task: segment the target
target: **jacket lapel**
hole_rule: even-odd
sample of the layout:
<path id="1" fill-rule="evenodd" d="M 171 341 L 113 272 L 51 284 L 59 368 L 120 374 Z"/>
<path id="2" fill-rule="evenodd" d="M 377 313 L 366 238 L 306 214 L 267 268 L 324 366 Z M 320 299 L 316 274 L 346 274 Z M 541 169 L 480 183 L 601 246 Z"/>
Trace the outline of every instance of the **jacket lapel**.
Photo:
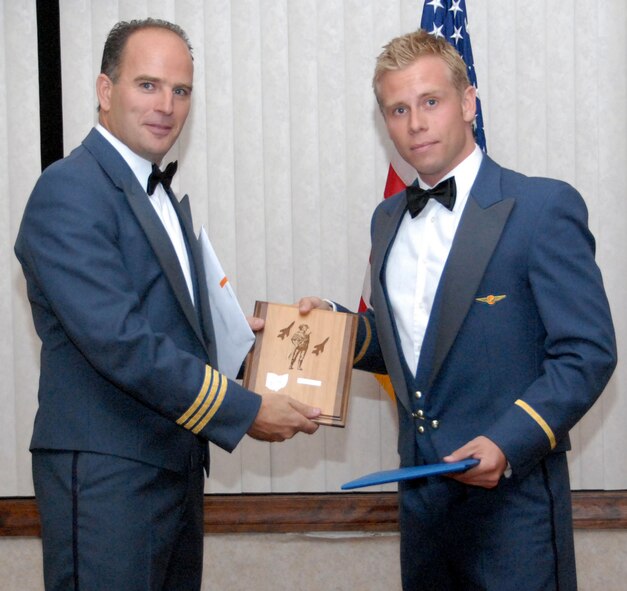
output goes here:
<path id="1" fill-rule="evenodd" d="M 376 236 L 380 237 L 377 243 L 372 245 L 372 257 L 371 264 L 374 277 L 384 278 L 381 274 L 385 264 L 391 247 L 394 241 L 400 223 L 406 209 L 406 202 L 404 198 L 396 201 L 390 209 L 380 216 L 379 228 L 377 226 Z"/>
<path id="2" fill-rule="evenodd" d="M 191 209 L 188 195 L 185 195 L 179 203 L 174 196 L 170 193 L 171 201 L 179 219 L 187 242 L 195 270 L 197 282 L 197 308 L 199 312 L 203 331 L 205 339 L 204 339 L 211 363 L 213 364 L 217 363 L 217 352 L 207 288 L 206 278 L 201 250 L 193 228 Z"/>
<path id="3" fill-rule="evenodd" d="M 199 341 L 210 356 L 205 338 L 174 248 L 166 231 L 134 174 L 121 156 L 97 130 L 93 129 L 83 142 L 85 146 L 94 156 L 107 173 L 114 185 L 123 191 L 133 212 L 144 232 L 183 312 Z M 192 252 L 196 242 L 191 225 L 191 217 L 188 221 L 184 215 L 179 216 Z M 193 254 L 197 273 L 202 272 L 202 264 L 198 264 Z M 178 214 L 182 209 L 175 207 Z M 205 291 L 200 287 L 199 292 Z"/>
<path id="4" fill-rule="evenodd" d="M 385 204 L 385 210 L 377 218 L 377 225 L 372 246 L 371 272 L 373 277 L 371 281 L 373 305 L 376 312 L 378 340 L 382 349 L 392 348 L 399 351 L 394 318 L 387 295 L 387 290 L 385 278 L 385 267 L 391 247 L 394 241 L 401 221 L 406 210 L 406 201 L 404 192 L 401 197 L 391 197 Z M 401 383 L 404 379 L 402 353 L 385 355 L 388 373 L 394 382 Z M 398 401 L 411 413 L 411 404 L 405 387 L 395 392 Z"/>
<path id="5" fill-rule="evenodd" d="M 429 373 L 428 388 L 433 384 L 470 308 L 475 297 L 480 283 L 514 205 L 514 198 L 503 198 L 500 189 L 500 167 L 486 156 L 472 189 L 453 242 L 436 296 L 425 342 L 423 353 L 432 360 L 427 369 Z M 419 372 L 423 369 L 419 362 Z"/>

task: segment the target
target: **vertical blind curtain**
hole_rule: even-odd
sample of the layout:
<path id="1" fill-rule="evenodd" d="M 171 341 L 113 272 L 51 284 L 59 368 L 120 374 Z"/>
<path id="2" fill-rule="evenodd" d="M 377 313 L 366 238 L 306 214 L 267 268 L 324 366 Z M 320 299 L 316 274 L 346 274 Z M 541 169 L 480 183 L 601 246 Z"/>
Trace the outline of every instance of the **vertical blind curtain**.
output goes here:
<path id="1" fill-rule="evenodd" d="M 66 152 L 79 143 L 96 120 L 95 83 L 106 33 L 116 21 L 151 16 L 175 21 L 187 31 L 194 47 L 195 75 L 192 113 L 171 158 L 180 160 L 174 190 L 190 194 L 196 227 L 205 226 L 246 313 L 251 313 L 256 299 L 291 303 L 304 295 L 319 294 L 357 307 L 368 257 L 370 215 L 382 196 L 389 160 L 395 159 L 370 88 L 374 59 L 386 41 L 419 25 L 423 2 L 414 0 L 84 0 L 60 0 L 64 138 Z M 626 46 L 627 8 L 622 0 L 577 0 L 557 3 L 546 0 L 466 0 L 489 152 L 501 164 L 529 174 L 557 177 L 575 185 L 585 197 L 619 339 L 619 357 L 627 330 L 627 285 L 626 120 Z M 24 283 L 12 247 L 26 199 L 40 171 L 35 0 L 16 3 L 0 0 L 0 119 L 0 173 L 4 181 L 0 235 L 5 245 L 0 255 L 7 271 L 0 280 L 3 339 L 0 348 L 3 378 L 0 382 L 0 495 L 32 495 L 28 446 L 36 404 L 39 344 L 31 323 Z M 286 443 L 270 445 L 247 439 L 231 455 L 214 448 L 208 493 L 337 491 L 340 484 L 363 473 L 397 466 L 395 407 L 370 375 L 354 372 L 347 428 L 321 428 L 314 437 L 298 436 Z M 572 433 L 571 472 L 574 489 L 627 489 L 627 429 L 626 365 L 621 361 L 604 395 Z"/>
<path id="2" fill-rule="evenodd" d="M 8 0 L 0 0 L 0 240 L 2 244 L 0 251 L 0 329 L 2 336 L 0 343 L 0 496 L 31 495 L 32 491 L 30 471 L 30 456 L 28 449 L 36 403 L 39 344 L 33 329 L 24 281 L 19 264 L 13 253 L 13 246 L 26 200 L 40 172 L 40 162 L 37 32 L 37 25 L 35 1 L 15 2 Z"/>

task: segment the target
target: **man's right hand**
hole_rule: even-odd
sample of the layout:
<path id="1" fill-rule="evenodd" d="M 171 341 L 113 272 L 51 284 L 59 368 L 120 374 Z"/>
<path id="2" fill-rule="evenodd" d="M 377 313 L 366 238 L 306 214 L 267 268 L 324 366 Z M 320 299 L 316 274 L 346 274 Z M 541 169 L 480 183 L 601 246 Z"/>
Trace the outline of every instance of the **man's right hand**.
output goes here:
<path id="1" fill-rule="evenodd" d="M 280 394 L 263 394 L 261 406 L 257 415 L 248 433 L 252 438 L 265 441 L 278 442 L 292 438 L 296 433 L 301 432 L 312 434 L 318 429 L 319 425 L 312 421 L 321 415 L 321 409 L 309 406 L 286 395 Z"/>
<path id="2" fill-rule="evenodd" d="M 307 296 L 309 297 L 304 297 L 299 300 L 298 305 L 300 314 L 304 315 L 309 313 L 312 309 L 319 308 L 325 310 L 331 310 L 331 306 L 324 300 L 318 297 L 314 296 Z"/>

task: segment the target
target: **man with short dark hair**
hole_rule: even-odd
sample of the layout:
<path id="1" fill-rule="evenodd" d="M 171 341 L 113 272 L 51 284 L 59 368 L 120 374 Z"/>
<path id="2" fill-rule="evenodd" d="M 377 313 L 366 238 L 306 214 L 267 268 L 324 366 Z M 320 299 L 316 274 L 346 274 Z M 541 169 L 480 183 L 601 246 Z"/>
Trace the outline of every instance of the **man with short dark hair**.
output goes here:
<path id="1" fill-rule="evenodd" d="M 149 19 L 116 24 L 108 38 L 96 86 L 99 105 L 99 124 L 67 158 L 47 168 L 34 188 L 26 208 L 15 247 L 25 275 L 35 326 L 42 341 L 39 404 L 31 443 L 34 485 L 41 516 L 46 590 L 190 590 L 201 589 L 204 469 L 209 470 L 208 440 L 231 452 L 246 433 L 263 440 L 282 441 L 300 431 L 314 433 L 319 412 L 284 395 L 258 396 L 218 372 L 215 340 L 200 251 L 194 234 L 188 200 L 177 201 L 169 187 L 175 164 L 162 171 L 157 168 L 180 134 L 189 112 L 194 77 L 190 43 L 181 28 L 164 21 Z"/>

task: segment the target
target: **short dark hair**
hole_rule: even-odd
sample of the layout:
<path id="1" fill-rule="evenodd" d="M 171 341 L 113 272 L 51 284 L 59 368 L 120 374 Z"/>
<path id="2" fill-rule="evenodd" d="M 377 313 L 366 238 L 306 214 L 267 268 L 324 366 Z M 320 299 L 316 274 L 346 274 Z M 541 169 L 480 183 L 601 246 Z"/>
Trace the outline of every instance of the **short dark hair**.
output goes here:
<path id="1" fill-rule="evenodd" d="M 108 77 L 115 83 L 119 75 L 119 69 L 124 49 L 129 38 L 132 34 L 140 30 L 154 28 L 168 30 L 176 34 L 186 43 L 191 55 L 192 53 L 192 47 L 188 37 L 184 30 L 180 26 L 161 19 L 147 18 L 141 20 L 121 21 L 116 24 L 111 30 L 105 43 L 103 53 L 100 71 Z"/>

